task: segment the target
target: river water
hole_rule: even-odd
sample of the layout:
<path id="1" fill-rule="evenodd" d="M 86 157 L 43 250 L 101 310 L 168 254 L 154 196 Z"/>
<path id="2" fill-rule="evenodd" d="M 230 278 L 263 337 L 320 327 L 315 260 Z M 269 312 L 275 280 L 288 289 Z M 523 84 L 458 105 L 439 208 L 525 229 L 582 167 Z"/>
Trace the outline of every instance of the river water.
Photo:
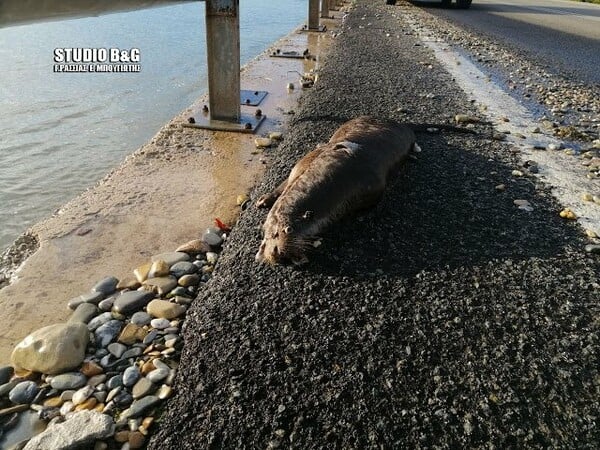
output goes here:
<path id="1" fill-rule="evenodd" d="M 0 252 L 32 224 L 48 216 L 60 206 L 99 180 L 130 153 L 150 139 L 164 123 L 192 103 L 207 90 L 204 2 L 194 2 L 151 9 L 86 18 L 11 27 L 0 29 Z M 241 60 L 243 64 L 262 52 L 278 38 L 288 33 L 307 19 L 307 0 L 242 0 L 240 6 Z M 87 48 L 139 48 L 141 73 L 53 73 L 55 48 Z"/>

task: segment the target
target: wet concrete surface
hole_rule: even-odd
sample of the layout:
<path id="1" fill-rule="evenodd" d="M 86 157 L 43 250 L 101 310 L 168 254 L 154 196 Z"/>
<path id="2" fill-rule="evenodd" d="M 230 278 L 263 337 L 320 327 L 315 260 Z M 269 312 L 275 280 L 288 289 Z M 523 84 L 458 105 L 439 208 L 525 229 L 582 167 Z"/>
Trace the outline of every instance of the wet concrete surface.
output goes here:
<path id="1" fill-rule="evenodd" d="M 366 215 L 337 224 L 323 236 L 323 245 L 312 252 L 310 264 L 300 267 L 259 265 L 253 260 L 261 238 L 260 227 L 267 213 L 253 209 L 246 210 L 228 240 L 213 279 L 189 311 L 184 330 L 185 346 L 173 396 L 149 449 L 242 448 L 594 448 L 600 439 L 596 423 L 599 412 L 599 260 L 582 250 L 587 242 L 580 227 L 557 216 L 561 208 L 544 184 L 530 176 L 514 177 L 510 174 L 523 163 L 509 145 L 490 139 L 492 128 L 479 124 L 477 137 L 450 133 L 418 135 L 423 152 L 407 163 L 379 205 Z M 315 88 L 303 97 L 284 141 L 253 198 L 273 189 L 287 174 L 298 158 L 328 138 L 343 121 L 364 114 L 410 122 L 448 122 L 458 113 L 477 115 L 473 105 L 418 41 L 402 17 L 410 12 L 385 6 L 385 2 L 358 0 L 333 46 Z M 527 199 L 535 206 L 532 212 L 517 209 L 514 199 Z"/>

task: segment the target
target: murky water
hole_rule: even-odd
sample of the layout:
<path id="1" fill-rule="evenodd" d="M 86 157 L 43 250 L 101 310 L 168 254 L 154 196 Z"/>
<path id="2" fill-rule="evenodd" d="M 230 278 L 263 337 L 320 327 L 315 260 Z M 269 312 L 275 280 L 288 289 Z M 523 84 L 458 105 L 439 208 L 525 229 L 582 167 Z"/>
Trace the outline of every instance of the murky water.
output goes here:
<path id="1" fill-rule="evenodd" d="M 0 29 L 0 252 L 30 225 L 49 215 L 61 205 L 100 179 L 127 155 L 153 136 L 166 121 L 190 104 L 206 90 L 206 51 L 203 1 L 172 6 L 87 18 L 12 27 Z M 240 2 L 241 54 L 242 64 L 266 49 L 271 43 L 303 22 L 307 15 L 307 0 L 245 0 Z M 141 73 L 53 73 L 54 48 L 140 48 Z"/>

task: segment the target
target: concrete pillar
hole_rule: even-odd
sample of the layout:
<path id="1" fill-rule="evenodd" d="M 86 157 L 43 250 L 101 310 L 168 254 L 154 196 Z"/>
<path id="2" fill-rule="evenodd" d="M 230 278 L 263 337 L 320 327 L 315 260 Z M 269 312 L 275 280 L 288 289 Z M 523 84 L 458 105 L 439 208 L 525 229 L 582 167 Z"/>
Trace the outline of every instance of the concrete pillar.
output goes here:
<path id="1" fill-rule="evenodd" d="M 308 29 L 311 30 L 319 30 L 319 0 L 309 0 Z"/>
<path id="2" fill-rule="evenodd" d="M 208 66 L 209 106 L 212 119 L 233 122 L 239 122 L 241 117 L 240 96 L 240 40 L 239 17 L 239 0 L 206 0 L 206 31 Z"/>
<path id="3" fill-rule="evenodd" d="M 329 0 L 321 0 L 321 18 L 329 18 L 330 15 L 329 10 Z"/>

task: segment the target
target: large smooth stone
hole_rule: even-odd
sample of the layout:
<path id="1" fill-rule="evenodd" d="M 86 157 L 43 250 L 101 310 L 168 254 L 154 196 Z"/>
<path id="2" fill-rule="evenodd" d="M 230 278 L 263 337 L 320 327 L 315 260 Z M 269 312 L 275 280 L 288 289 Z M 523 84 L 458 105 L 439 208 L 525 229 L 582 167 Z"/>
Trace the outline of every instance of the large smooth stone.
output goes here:
<path id="1" fill-rule="evenodd" d="M 43 432 L 32 438 L 25 447 L 24 450 L 63 450 L 76 448 L 80 448 L 88 444 L 85 448 L 93 448 L 94 441 L 112 436 L 114 432 L 114 424 L 113 420 L 110 416 L 94 411 L 83 410 L 67 416 L 65 421 L 61 423 L 55 423 L 50 426 Z"/>
<path id="2" fill-rule="evenodd" d="M 113 310 L 122 314 L 126 314 L 131 312 L 135 312 L 143 309 L 154 296 L 152 293 L 143 291 L 127 291 L 117 297 L 113 305 Z"/>
<path id="3" fill-rule="evenodd" d="M 153 300 L 147 305 L 147 310 L 148 314 L 158 318 L 173 319 L 183 314 L 187 310 L 184 306 L 173 303 L 169 301 L 161 300 Z"/>
<path id="4" fill-rule="evenodd" d="M 89 332 L 87 326 L 82 323 L 68 323 L 64 324 L 57 324 L 44 327 L 32 333 L 17 345 L 13 351 L 11 358 L 14 367 L 47 374 L 56 374 L 66 372 L 79 366 L 85 357 L 85 350 L 89 340 Z"/>

